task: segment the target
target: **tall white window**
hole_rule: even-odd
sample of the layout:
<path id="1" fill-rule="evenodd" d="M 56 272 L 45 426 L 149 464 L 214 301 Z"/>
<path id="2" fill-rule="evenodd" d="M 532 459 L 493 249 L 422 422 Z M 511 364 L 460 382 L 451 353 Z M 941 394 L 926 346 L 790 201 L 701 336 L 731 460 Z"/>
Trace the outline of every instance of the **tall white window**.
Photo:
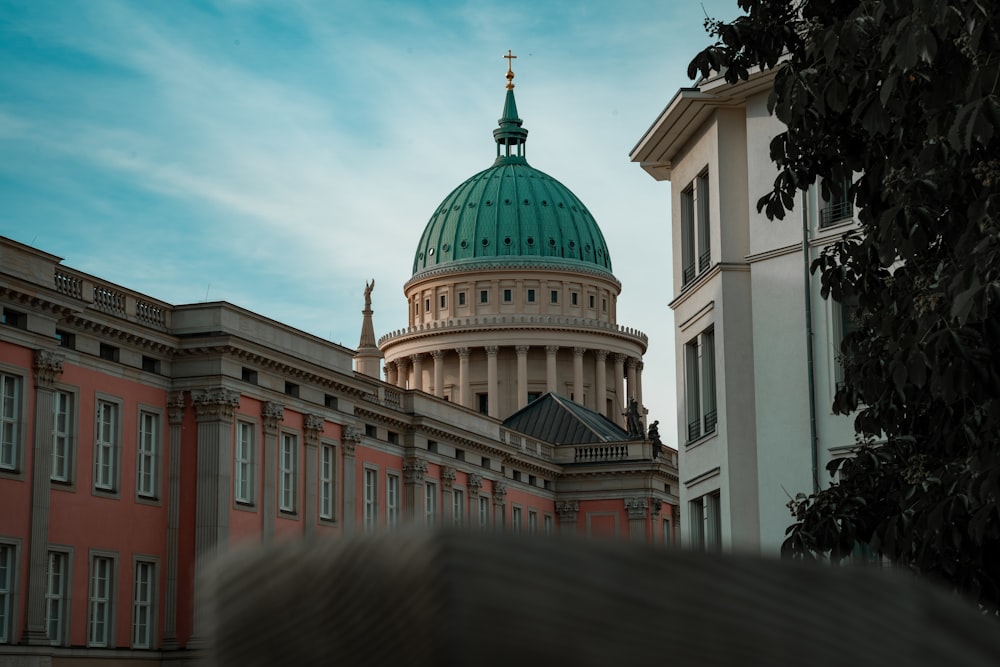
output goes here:
<path id="1" fill-rule="evenodd" d="M 685 358 L 686 398 L 689 442 L 716 431 L 717 419 L 716 392 L 714 331 L 710 328 L 684 345 Z"/>
<path id="2" fill-rule="evenodd" d="M 115 491 L 117 472 L 118 422 L 118 414 L 119 406 L 115 403 L 99 400 L 97 404 L 97 413 L 96 436 L 94 445 L 95 455 L 95 461 L 94 484 L 95 488 L 106 491 Z"/>
<path id="3" fill-rule="evenodd" d="M 13 586 L 15 571 L 15 546 L 11 544 L 0 544 L 0 643 L 11 643 L 12 637 L 13 593 Z"/>
<path id="4" fill-rule="evenodd" d="M 399 526 L 400 506 L 400 476 L 388 473 L 386 480 L 386 520 L 388 528 L 395 528 Z"/>
<path id="5" fill-rule="evenodd" d="M 512 506 L 512 532 L 516 534 L 521 533 L 522 513 L 522 508 L 517 506 Z"/>
<path id="6" fill-rule="evenodd" d="M 716 491 L 697 498 L 689 503 L 690 507 L 690 514 L 691 544 L 694 549 L 705 551 L 719 551 L 721 547 L 721 499 L 720 492 Z"/>
<path id="7" fill-rule="evenodd" d="M 549 515 L 545 515 L 543 518 L 544 534 L 547 535 L 551 535 L 553 531 L 553 517 Z"/>
<path id="8" fill-rule="evenodd" d="M 283 433 L 281 437 L 281 443 L 279 457 L 279 510 L 286 512 L 294 512 L 296 507 L 297 456 L 297 436 L 293 434 Z"/>
<path id="9" fill-rule="evenodd" d="M 710 226 L 709 215 L 709 183 L 707 170 L 695 179 L 681 193 L 681 233 L 682 255 L 682 285 L 686 285 L 694 280 L 694 278 L 711 266 Z"/>
<path id="10" fill-rule="evenodd" d="M 834 374 L 838 389 L 844 382 L 844 341 L 847 336 L 860 328 L 860 324 L 857 319 L 856 314 L 858 303 L 857 296 L 846 298 L 843 302 L 831 301 L 831 307 L 835 309 L 836 342 L 835 353 L 836 364 Z"/>
<path id="11" fill-rule="evenodd" d="M 453 492 L 453 509 L 452 513 L 453 519 L 453 523 L 455 527 L 460 527 L 464 524 L 465 492 L 456 488 Z"/>
<path id="12" fill-rule="evenodd" d="M 72 394 L 64 391 L 56 391 L 53 396 L 54 403 L 53 408 L 54 419 L 51 479 L 56 482 L 72 482 Z"/>
<path id="13" fill-rule="evenodd" d="M 159 414 L 140 410 L 139 419 L 139 430 L 137 448 L 137 492 L 140 496 L 156 498 L 159 480 L 160 426 Z"/>
<path id="14" fill-rule="evenodd" d="M 46 626 L 48 639 L 55 645 L 66 644 L 67 595 L 69 554 L 62 552 L 48 552 L 48 563 L 46 599 Z"/>
<path id="15" fill-rule="evenodd" d="M 484 496 L 479 496 L 479 503 L 478 511 L 479 517 L 479 528 L 483 530 L 487 530 L 490 524 L 489 519 L 489 498 Z"/>
<path id="16" fill-rule="evenodd" d="M 319 475 L 319 514 L 322 519 L 333 519 L 335 510 L 334 503 L 334 495 L 335 449 L 333 445 L 323 444 L 320 448 Z"/>
<path id="17" fill-rule="evenodd" d="M 374 531 L 377 525 L 378 507 L 377 495 L 378 491 L 378 472 L 376 469 L 366 468 L 364 472 L 365 474 L 364 499 L 364 529 L 368 532 Z"/>
<path id="18" fill-rule="evenodd" d="M 237 435 L 234 456 L 234 495 L 236 503 L 253 504 L 256 485 L 255 456 L 256 451 L 255 438 L 255 425 L 247 422 L 238 422 Z"/>
<path id="19" fill-rule="evenodd" d="M 528 530 L 531 535 L 537 534 L 538 527 L 537 524 L 537 512 L 529 510 L 528 515 Z"/>
<path id="20" fill-rule="evenodd" d="M 154 602 L 156 565 L 152 562 L 144 561 L 136 561 L 133 597 L 132 632 L 132 647 L 142 649 L 153 648 L 153 634 Z"/>
<path id="21" fill-rule="evenodd" d="M 430 482 L 425 482 L 425 502 L 424 506 L 425 512 L 425 525 L 429 527 L 434 525 L 437 513 L 437 484 Z"/>
<path id="22" fill-rule="evenodd" d="M 20 412 L 21 388 L 21 377 L 4 373 L 0 377 L 0 469 L 16 470 L 19 464 Z"/>
<path id="23" fill-rule="evenodd" d="M 91 562 L 88 631 L 88 646 L 103 647 L 109 646 L 111 641 L 111 631 L 113 618 L 112 607 L 113 599 L 112 595 L 114 562 L 113 558 L 104 556 L 94 556 Z"/>

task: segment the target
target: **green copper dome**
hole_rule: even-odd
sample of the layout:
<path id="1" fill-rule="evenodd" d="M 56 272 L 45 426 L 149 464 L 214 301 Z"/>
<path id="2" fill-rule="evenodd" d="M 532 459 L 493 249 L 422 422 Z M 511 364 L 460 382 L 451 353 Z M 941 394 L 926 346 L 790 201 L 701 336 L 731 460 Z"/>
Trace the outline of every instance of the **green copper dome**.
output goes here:
<path id="1" fill-rule="evenodd" d="M 604 238 L 594 218 L 580 200 L 566 187 L 554 178 L 528 165 L 524 153 L 527 132 L 518 117 L 512 87 L 509 83 L 502 117 L 494 134 L 498 156 L 491 167 L 474 175 L 452 191 L 432 214 L 422 234 L 414 259 L 413 275 L 434 271 L 491 266 L 561 265 L 571 268 L 594 270 L 610 274 L 612 266 Z"/>

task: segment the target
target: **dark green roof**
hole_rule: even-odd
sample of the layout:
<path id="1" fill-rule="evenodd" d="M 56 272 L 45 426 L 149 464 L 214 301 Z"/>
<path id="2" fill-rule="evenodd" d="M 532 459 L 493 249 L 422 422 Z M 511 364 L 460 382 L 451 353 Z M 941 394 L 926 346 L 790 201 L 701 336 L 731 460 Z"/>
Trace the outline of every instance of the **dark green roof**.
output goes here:
<path id="1" fill-rule="evenodd" d="M 494 133 L 498 155 L 492 166 L 472 176 L 453 190 L 429 218 L 416 251 L 413 268 L 414 275 L 433 270 L 464 267 L 473 268 L 477 264 L 523 266 L 535 264 L 560 265 L 612 273 L 611 261 L 604 238 L 594 218 L 580 200 L 565 186 L 547 174 L 528 165 L 524 152 L 527 131 L 521 127 L 512 90 L 508 90 L 502 116 Z"/>
<path id="2" fill-rule="evenodd" d="M 553 393 L 546 393 L 503 421 L 505 427 L 510 428 L 553 445 L 604 443 L 609 442 L 622 442 L 630 439 L 629 433 L 604 416 L 573 401 Z"/>

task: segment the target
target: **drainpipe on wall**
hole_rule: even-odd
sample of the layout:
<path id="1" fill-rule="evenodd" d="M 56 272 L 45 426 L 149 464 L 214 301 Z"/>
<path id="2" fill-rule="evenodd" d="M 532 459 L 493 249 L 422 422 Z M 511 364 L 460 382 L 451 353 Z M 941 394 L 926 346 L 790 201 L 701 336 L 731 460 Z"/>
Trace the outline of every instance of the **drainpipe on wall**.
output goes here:
<path id="1" fill-rule="evenodd" d="M 811 457 L 812 479 L 814 493 L 819 491 L 819 481 L 818 458 L 819 440 L 817 430 L 815 399 L 815 370 L 814 365 L 811 284 L 809 242 L 809 224 L 807 190 L 802 192 L 802 245 L 804 274 L 807 368 Z"/>

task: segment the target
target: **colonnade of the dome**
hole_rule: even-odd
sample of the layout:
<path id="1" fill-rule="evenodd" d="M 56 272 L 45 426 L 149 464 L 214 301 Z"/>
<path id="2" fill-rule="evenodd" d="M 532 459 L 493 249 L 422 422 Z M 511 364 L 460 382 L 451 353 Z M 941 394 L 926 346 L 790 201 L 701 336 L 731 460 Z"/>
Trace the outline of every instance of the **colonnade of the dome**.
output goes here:
<path id="1" fill-rule="evenodd" d="M 424 391 L 498 418 L 504 418 L 527 405 L 529 399 L 546 392 L 558 393 L 602 414 L 619 424 L 624 424 L 623 413 L 630 398 L 642 406 L 642 356 L 582 346 L 563 347 L 555 344 L 539 345 L 516 344 L 512 345 L 487 344 L 463 346 L 402 355 L 385 361 L 386 381 L 401 388 Z"/>

